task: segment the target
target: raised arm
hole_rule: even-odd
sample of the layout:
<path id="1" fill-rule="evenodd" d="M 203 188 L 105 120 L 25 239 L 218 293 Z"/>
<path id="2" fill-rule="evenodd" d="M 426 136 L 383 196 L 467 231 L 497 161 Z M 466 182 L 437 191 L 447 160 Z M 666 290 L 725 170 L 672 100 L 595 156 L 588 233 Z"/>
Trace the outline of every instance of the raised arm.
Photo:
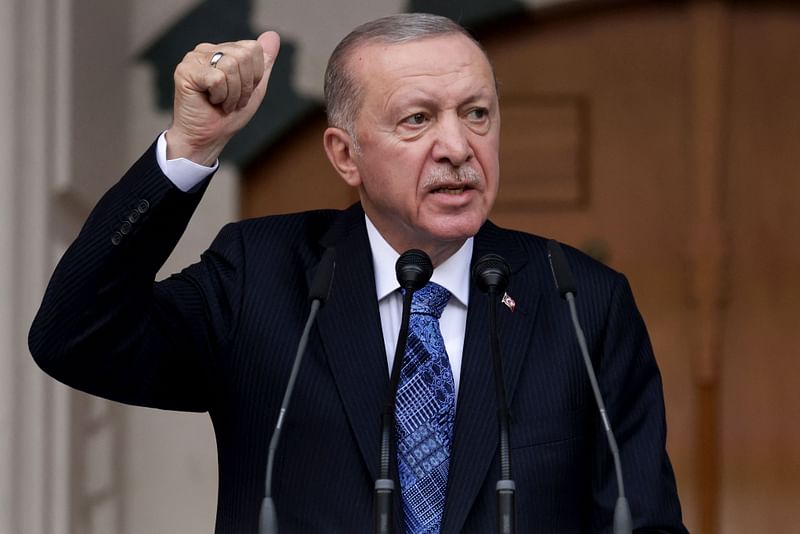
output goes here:
<path id="1" fill-rule="evenodd" d="M 57 379 L 79 389 L 122 402 L 176 409 L 207 411 L 216 353 L 223 349 L 230 321 L 230 302 L 236 299 L 240 273 L 236 267 L 239 251 L 234 228 L 223 232 L 197 266 L 155 285 L 156 274 L 180 238 L 205 189 L 204 185 L 185 194 L 163 173 L 153 145 L 97 203 L 78 236 L 65 253 L 54 272 L 29 335 L 29 347 L 38 365 Z M 280 44 L 277 33 L 267 31 L 256 41 L 198 45 L 175 69 L 175 105 L 173 121 L 167 133 L 167 158 L 183 157 L 200 164 L 212 164 L 231 137 L 249 121 L 264 97 L 269 75 Z M 224 55 L 213 66 L 210 59 L 219 51 Z"/>

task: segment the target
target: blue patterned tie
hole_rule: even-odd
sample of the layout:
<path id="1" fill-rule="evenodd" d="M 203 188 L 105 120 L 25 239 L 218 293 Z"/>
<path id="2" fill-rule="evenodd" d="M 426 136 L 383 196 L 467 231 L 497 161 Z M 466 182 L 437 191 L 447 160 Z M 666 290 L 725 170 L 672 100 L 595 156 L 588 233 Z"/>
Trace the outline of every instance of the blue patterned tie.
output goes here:
<path id="1" fill-rule="evenodd" d="M 449 460 L 455 415 L 455 394 L 453 377 L 439 325 L 439 318 L 450 297 L 449 290 L 431 282 L 413 294 L 408 339 L 396 399 L 396 422 L 398 467 L 406 529 L 409 534 L 439 534 L 446 494 Z"/>

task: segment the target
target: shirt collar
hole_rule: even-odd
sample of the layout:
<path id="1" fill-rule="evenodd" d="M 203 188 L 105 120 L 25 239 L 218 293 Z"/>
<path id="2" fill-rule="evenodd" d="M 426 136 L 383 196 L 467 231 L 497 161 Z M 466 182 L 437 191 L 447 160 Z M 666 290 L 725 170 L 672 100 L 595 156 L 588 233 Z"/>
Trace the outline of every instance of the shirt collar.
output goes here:
<path id="1" fill-rule="evenodd" d="M 459 250 L 434 270 L 431 280 L 450 291 L 451 295 L 464 305 L 468 307 L 470 283 L 470 265 L 473 249 L 474 238 L 469 237 Z M 378 302 L 400 288 L 395 271 L 395 265 L 400 254 L 389 245 L 365 213 L 368 237 L 372 253 Z"/>

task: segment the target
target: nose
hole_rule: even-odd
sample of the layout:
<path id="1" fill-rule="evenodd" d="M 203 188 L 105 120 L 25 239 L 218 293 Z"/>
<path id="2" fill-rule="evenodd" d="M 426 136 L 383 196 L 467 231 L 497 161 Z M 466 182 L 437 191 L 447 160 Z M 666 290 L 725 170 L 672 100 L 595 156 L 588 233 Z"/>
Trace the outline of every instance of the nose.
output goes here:
<path id="1" fill-rule="evenodd" d="M 432 156 L 434 160 L 440 163 L 449 163 L 455 167 L 458 167 L 469 161 L 473 155 L 472 147 L 469 142 L 467 128 L 461 121 L 459 117 L 449 115 L 440 119 L 437 125 L 437 133 L 434 145 L 432 151 Z"/>

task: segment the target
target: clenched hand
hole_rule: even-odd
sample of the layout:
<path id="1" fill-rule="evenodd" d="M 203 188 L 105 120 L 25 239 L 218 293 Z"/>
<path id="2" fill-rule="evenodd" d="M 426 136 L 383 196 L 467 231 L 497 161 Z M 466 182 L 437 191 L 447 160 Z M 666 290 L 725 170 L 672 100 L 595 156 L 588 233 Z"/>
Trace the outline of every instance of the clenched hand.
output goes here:
<path id="1" fill-rule="evenodd" d="M 174 75 L 175 87 L 173 121 L 167 132 L 167 159 L 182 157 L 204 165 L 212 165 L 232 136 L 247 124 L 259 107 L 265 94 L 269 77 L 280 46 L 279 35 L 274 32 L 264 32 L 258 39 L 217 44 L 203 43 L 187 54 L 176 68 Z M 223 54 L 215 66 L 211 66 L 211 58 L 217 51 Z"/>

